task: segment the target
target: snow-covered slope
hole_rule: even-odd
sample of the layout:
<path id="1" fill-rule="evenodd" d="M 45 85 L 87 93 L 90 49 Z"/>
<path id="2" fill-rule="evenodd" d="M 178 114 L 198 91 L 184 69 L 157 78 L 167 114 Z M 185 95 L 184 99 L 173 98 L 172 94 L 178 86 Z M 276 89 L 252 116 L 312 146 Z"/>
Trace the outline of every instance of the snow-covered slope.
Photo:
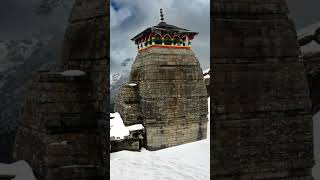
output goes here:
<path id="1" fill-rule="evenodd" d="M 110 154 L 110 180 L 162 180 L 210 180 L 210 127 L 208 122 L 207 139 L 195 142 L 173 147 L 157 151 L 148 151 L 144 149 L 140 152 L 122 151 Z M 210 97 L 208 103 L 210 110 Z"/>
<path id="2" fill-rule="evenodd" d="M 0 175 L 15 175 L 15 178 L 12 180 L 36 180 L 36 179 L 31 168 L 28 164 L 27 162 L 23 161 L 17 161 L 17 162 L 10 164 L 8 164 L 0 163 Z"/>

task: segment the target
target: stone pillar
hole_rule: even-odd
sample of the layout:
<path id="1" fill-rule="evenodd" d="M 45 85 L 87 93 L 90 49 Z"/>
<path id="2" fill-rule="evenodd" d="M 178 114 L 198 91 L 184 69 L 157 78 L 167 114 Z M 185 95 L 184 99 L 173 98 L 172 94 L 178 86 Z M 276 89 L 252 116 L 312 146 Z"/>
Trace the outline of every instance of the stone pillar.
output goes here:
<path id="1" fill-rule="evenodd" d="M 211 175 L 212 179 L 297 179 L 302 180 L 311 179 L 311 169 L 314 165 L 313 158 L 313 140 L 308 87 L 303 65 L 298 60 L 299 51 L 294 24 L 288 18 L 288 8 L 285 0 L 239 0 L 235 1 L 223 0 L 216 0 L 211 3 L 212 8 L 211 15 L 212 19 L 211 62 L 211 80 L 212 104 L 211 108 L 212 126 L 212 142 Z"/>

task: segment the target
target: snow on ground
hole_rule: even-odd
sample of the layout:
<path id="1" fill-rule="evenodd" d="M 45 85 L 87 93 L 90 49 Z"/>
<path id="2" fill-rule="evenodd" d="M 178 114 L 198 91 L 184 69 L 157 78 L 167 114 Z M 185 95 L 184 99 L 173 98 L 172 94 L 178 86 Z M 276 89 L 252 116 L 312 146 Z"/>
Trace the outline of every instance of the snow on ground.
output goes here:
<path id="1" fill-rule="evenodd" d="M 203 74 L 205 74 L 209 73 L 210 69 L 210 68 L 205 70 L 204 69 Z"/>
<path id="2" fill-rule="evenodd" d="M 170 180 L 210 180 L 210 128 L 208 123 L 207 139 L 174 147 L 169 148 L 157 151 L 148 151 L 144 149 L 140 152 L 123 151 L 112 153 L 110 155 L 110 174 L 111 180 L 163 180 L 161 179 Z M 208 100 L 208 109 L 210 109 L 210 97 Z"/>
<path id="3" fill-rule="evenodd" d="M 28 164 L 27 162 L 23 161 L 17 161 L 17 162 L 10 164 L 6 164 L 0 163 L 0 175 L 16 175 L 16 177 L 12 180 L 36 180 L 36 179 L 31 168 Z"/>

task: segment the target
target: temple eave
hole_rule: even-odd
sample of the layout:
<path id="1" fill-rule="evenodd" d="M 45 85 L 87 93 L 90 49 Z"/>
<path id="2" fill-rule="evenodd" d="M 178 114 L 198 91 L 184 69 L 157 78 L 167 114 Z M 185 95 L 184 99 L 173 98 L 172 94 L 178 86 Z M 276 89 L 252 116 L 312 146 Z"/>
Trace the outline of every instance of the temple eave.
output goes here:
<path id="1" fill-rule="evenodd" d="M 152 45 L 138 50 L 138 52 L 140 52 L 150 48 L 165 48 L 180 49 L 191 49 L 191 46 L 181 46 L 167 45 L 159 45 L 155 44 L 157 45 Z"/>

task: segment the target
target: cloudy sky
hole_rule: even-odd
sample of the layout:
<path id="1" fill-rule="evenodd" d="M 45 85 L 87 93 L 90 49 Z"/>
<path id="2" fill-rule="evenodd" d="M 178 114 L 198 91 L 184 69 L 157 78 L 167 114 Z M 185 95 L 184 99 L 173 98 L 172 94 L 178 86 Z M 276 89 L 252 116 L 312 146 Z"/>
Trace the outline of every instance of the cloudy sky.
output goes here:
<path id="1" fill-rule="evenodd" d="M 126 58 L 135 58 L 137 52 L 136 47 L 130 39 L 148 27 L 156 25 L 160 22 L 159 11 L 160 7 L 164 10 L 165 18 L 165 22 L 198 32 L 200 33 L 193 41 L 193 50 L 197 56 L 203 69 L 209 68 L 210 47 L 209 44 L 210 31 L 209 18 L 210 5 L 209 7 L 209 0 L 192 0 L 188 1 L 184 0 L 159 0 L 155 1 L 147 0 L 111 0 L 110 12 L 111 26 L 111 73 L 119 72 L 122 67 L 121 64 Z M 313 23 L 320 21 L 320 15 L 319 10 L 320 4 L 320 0 L 308 0 L 308 2 L 299 0 L 288 0 L 288 2 L 291 14 L 290 15 L 295 22 L 297 29 L 299 29 Z"/>
<path id="2" fill-rule="evenodd" d="M 43 38 L 53 32 L 61 31 L 63 32 L 66 26 L 69 15 L 70 14 L 71 6 L 74 0 L 64 0 L 64 6 L 58 7 L 51 12 L 47 15 L 39 14 L 36 11 L 40 5 L 42 0 L 1 0 L 0 11 L 0 40 L 17 40 L 35 38 Z"/>
<path id="3" fill-rule="evenodd" d="M 320 0 L 287 0 L 288 5 L 290 10 L 290 15 L 294 21 L 296 26 L 298 30 L 311 24 L 313 24 L 317 22 L 320 22 Z"/>
<path id="4" fill-rule="evenodd" d="M 163 7 L 165 15 L 165 20 L 169 23 L 189 29 L 200 33 L 194 40 L 193 49 L 196 53 L 203 68 L 209 67 L 209 0 L 116 0 L 111 0 L 110 14 L 111 16 L 111 63 L 112 67 L 111 71 L 113 72 L 119 68 L 123 60 L 135 57 L 137 52 L 133 42 L 129 41 L 133 36 L 150 26 L 156 25 L 159 21 L 159 9 Z M 34 10 L 39 4 L 41 0 L 1 0 L 0 11 L 0 40 L 10 40 L 21 39 L 40 38 L 56 31 L 64 31 L 71 8 L 56 8 L 53 12 L 46 16 L 36 14 Z M 320 15 L 319 10 L 320 4 L 320 0 L 310 0 L 306 1 L 298 0 L 288 0 L 289 7 L 291 12 L 291 16 L 294 20 L 297 28 L 298 29 L 320 21 Z M 73 2 L 73 0 L 64 0 L 64 2 Z"/>
<path id="5" fill-rule="evenodd" d="M 148 27 L 156 25 L 160 22 L 160 8 L 163 9 L 165 21 L 169 24 L 188 29 L 194 31 L 199 32 L 199 35 L 194 39 L 192 48 L 196 54 L 203 68 L 209 68 L 210 47 L 210 43 L 209 39 L 210 35 L 209 12 L 210 11 L 209 0 L 192 0 L 188 1 L 184 0 L 159 0 L 155 1 L 147 0 L 111 0 L 110 14 L 111 34 L 111 73 L 118 72 L 122 61 L 127 58 L 135 58 L 137 51 L 135 44 L 130 39 Z"/>

